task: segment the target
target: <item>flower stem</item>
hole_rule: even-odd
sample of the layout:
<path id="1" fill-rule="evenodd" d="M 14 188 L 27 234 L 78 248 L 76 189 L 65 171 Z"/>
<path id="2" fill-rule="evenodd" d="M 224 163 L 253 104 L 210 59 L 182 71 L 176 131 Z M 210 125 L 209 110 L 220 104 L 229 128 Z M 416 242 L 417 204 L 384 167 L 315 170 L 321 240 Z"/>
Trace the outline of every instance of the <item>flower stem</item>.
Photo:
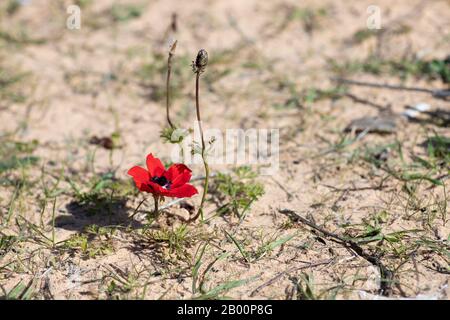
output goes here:
<path id="1" fill-rule="evenodd" d="M 160 197 L 157 195 L 153 195 L 154 199 L 154 219 L 156 220 L 158 218 L 159 214 L 159 203 Z"/>
<path id="2" fill-rule="evenodd" d="M 171 128 L 175 128 L 170 118 L 170 83 L 172 64 L 172 58 L 174 54 L 177 42 L 178 41 L 175 41 L 170 48 L 167 63 L 167 68 L 166 89 L 166 113 L 167 121 Z"/>
<path id="3" fill-rule="evenodd" d="M 170 85 L 171 67 L 171 63 L 172 53 L 169 52 L 168 63 L 167 73 L 166 84 L 166 113 L 167 121 L 171 128 L 173 128 L 174 127 L 172 122 L 170 118 L 170 112 L 169 114 L 170 104 Z"/>
<path id="4" fill-rule="evenodd" d="M 201 139 L 201 147 L 202 145 L 201 155 L 203 162 L 205 170 L 205 178 L 203 192 L 199 209 L 194 219 L 200 216 L 202 221 L 204 220 L 203 209 L 204 204 L 208 190 L 209 176 L 209 168 L 208 164 L 206 160 L 206 145 L 204 139 L 203 131 L 202 127 L 200 111 L 199 102 L 199 89 L 200 69 L 196 73 L 196 108 L 197 118 Z"/>

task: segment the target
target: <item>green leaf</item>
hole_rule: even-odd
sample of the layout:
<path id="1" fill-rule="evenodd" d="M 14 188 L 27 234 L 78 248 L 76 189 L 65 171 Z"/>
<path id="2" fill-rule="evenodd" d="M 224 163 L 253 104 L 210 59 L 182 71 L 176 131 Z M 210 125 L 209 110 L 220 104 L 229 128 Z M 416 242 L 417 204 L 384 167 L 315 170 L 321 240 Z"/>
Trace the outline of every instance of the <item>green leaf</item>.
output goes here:
<path id="1" fill-rule="evenodd" d="M 31 299 L 34 292 L 33 287 L 35 281 L 33 278 L 32 281 L 31 279 L 27 285 L 25 285 L 22 281 L 22 280 L 18 282 L 10 292 L 6 295 L 6 299 L 9 300 L 27 300 Z"/>
<path id="2" fill-rule="evenodd" d="M 198 300 L 213 299 L 217 299 L 219 295 L 239 286 L 245 285 L 252 281 L 253 281 L 259 277 L 260 276 L 254 276 L 246 279 L 230 281 L 223 284 L 217 286 L 210 290 L 206 293 L 194 299 Z"/>
<path id="3" fill-rule="evenodd" d="M 406 181 L 417 180 L 426 180 L 432 183 L 432 184 L 442 186 L 443 184 L 443 182 L 441 180 L 435 179 L 429 176 L 421 174 L 415 173 L 405 173 L 402 175 L 402 179 Z"/>
<path id="4" fill-rule="evenodd" d="M 242 246 L 242 244 L 230 234 L 226 231 L 224 229 L 224 231 L 226 234 L 232 241 L 236 246 L 245 260 L 250 263 L 251 262 L 246 251 L 245 250 Z"/>
<path id="5" fill-rule="evenodd" d="M 282 245 L 289 241 L 297 235 L 297 233 L 293 233 L 295 234 L 290 235 L 275 241 L 269 243 L 264 246 L 264 247 L 266 251 L 270 251 L 276 248 L 277 247 Z"/>
<path id="6" fill-rule="evenodd" d="M 18 158 L 15 156 L 5 160 L 0 161 L 0 173 L 13 169 L 20 167 L 23 167 L 36 164 L 38 162 L 39 158 L 34 156 L 28 156 L 20 158 Z"/>

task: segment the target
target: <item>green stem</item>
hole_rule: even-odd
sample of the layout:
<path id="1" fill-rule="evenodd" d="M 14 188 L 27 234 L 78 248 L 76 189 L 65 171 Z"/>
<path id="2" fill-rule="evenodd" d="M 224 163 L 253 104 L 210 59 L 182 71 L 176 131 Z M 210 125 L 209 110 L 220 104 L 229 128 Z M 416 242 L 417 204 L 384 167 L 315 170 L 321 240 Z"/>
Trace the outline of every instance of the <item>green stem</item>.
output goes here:
<path id="1" fill-rule="evenodd" d="M 156 195 L 153 195 L 154 199 L 154 216 L 155 220 L 158 218 L 159 214 L 159 203 L 160 197 Z"/>
<path id="2" fill-rule="evenodd" d="M 203 208 L 206 197 L 208 191 L 209 175 L 209 168 L 208 164 L 206 160 L 206 153 L 205 155 L 206 148 L 201 121 L 199 102 L 199 86 L 200 70 L 196 74 L 196 108 L 197 118 L 201 139 L 202 149 L 201 154 L 205 170 L 205 179 L 203 192 L 199 209 L 194 219 L 194 220 L 199 216 L 201 217 L 201 221 L 204 221 Z"/>
<path id="3" fill-rule="evenodd" d="M 205 179 L 203 192 L 201 201 L 199 209 L 199 211 L 202 223 L 204 221 L 203 208 L 204 203 L 206 198 L 206 195 L 208 191 L 209 175 L 209 167 L 206 161 L 203 159 L 204 166 L 205 170 Z"/>
<path id="4" fill-rule="evenodd" d="M 55 217 L 56 201 L 56 196 L 53 203 L 52 216 L 52 247 L 55 248 Z"/>

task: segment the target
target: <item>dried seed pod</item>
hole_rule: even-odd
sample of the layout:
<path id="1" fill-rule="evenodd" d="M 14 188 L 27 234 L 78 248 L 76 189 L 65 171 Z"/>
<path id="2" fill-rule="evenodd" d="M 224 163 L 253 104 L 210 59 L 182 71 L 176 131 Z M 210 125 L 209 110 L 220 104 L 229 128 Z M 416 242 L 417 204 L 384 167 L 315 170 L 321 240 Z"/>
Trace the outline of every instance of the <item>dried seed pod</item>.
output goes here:
<path id="1" fill-rule="evenodd" d="M 177 44 L 177 40 L 173 40 L 175 41 L 172 41 L 169 47 L 169 54 L 172 55 L 175 53 L 176 48 Z"/>
<path id="2" fill-rule="evenodd" d="M 208 63 L 208 54 L 206 50 L 202 49 L 198 52 L 196 59 L 195 58 L 195 62 L 192 63 L 193 71 L 196 73 L 203 73 L 205 70 Z"/>

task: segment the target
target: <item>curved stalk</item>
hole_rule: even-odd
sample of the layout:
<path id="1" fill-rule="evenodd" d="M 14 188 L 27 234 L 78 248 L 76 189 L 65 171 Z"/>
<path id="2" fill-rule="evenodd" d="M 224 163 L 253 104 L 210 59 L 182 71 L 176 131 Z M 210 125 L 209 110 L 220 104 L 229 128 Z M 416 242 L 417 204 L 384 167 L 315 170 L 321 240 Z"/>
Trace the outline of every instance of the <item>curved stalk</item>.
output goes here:
<path id="1" fill-rule="evenodd" d="M 202 221 L 204 221 L 203 207 L 206 199 L 206 195 L 208 191 L 209 177 L 209 168 L 208 164 L 206 160 L 206 145 L 204 139 L 203 131 L 202 127 L 200 111 L 199 102 L 199 85 L 200 73 L 199 69 L 196 73 L 196 108 L 197 118 L 201 139 L 201 145 L 202 149 L 201 152 L 201 156 L 203 161 L 205 172 L 205 180 L 204 185 L 203 192 L 200 205 L 196 216 L 191 219 L 193 220 L 197 219 L 199 215 Z"/>
<path id="2" fill-rule="evenodd" d="M 154 201 L 154 219 L 156 220 L 158 218 L 159 214 L 159 203 L 160 197 L 156 195 L 153 195 Z"/>
<path id="3" fill-rule="evenodd" d="M 169 51 L 169 54 L 167 62 L 167 67 L 166 88 L 166 115 L 167 121 L 171 128 L 175 128 L 170 118 L 170 83 L 172 64 L 172 58 L 174 54 L 177 42 L 176 40 L 172 45 Z"/>

